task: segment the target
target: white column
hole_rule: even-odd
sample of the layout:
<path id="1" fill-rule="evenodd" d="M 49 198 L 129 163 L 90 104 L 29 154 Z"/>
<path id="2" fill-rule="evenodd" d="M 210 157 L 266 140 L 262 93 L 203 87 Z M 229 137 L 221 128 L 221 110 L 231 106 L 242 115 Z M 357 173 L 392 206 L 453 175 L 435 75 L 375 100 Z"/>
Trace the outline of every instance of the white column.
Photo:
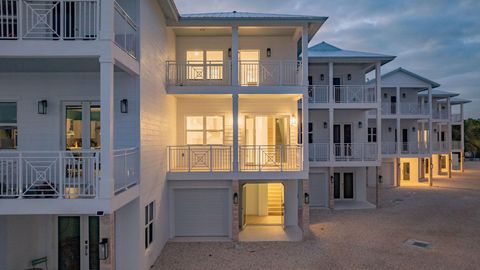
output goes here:
<path id="1" fill-rule="evenodd" d="M 308 84 L 308 26 L 309 25 L 305 24 L 302 29 L 302 85 L 307 86 Z"/>
<path id="2" fill-rule="evenodd" d="M 233 150 L 232 148 L 233 154 L 233 171 L 238 173 L 239 169 L 239 144 L 238 140 L 239 130 L 238 123 L 239 125 L 238 117 L 239 119 L 239 98 L 238 94 L 233 94 L 232 97 L 232 104 L 233 126 Z"/>
<path id="3" fill-rule="evenodd" d="M 397 117 L 396 120 L 396 134 L 397 140 L 396 149 L 397 155 L 400 155 L 401 153 L 402 140 L 401 137 L 401 119 Z"/>
<path id="4" fill-rule="evenodd" d="M 308 92 L 304 91 L 302 99 L 302 130 L 303 158 L 303 170 L 308 171 L 309 167 L 309 153 L 308 149 L 309 145 L 308 138 L 309 114 L 308 99 Z"/>
<path id="5" fill-rule="evenodd" d="M 232 29 L 232 34 L 231 55 L 231 62 L 232 82 L 232 86 L 237 86 L 239 83 L 238 79 L 239 75 L 239 72 L 238 67 L 239 69 L 238 60 L 238 49 L 239 51 L 238 42 L 238 26 L 233 26 Z"/>
<path id="6" fill-rule="evenodd" d="M 99 35 L 101 40 L 108 40 L 110 41 L 114 39 L 114 0 L 101 0 L 100 3 L 101 16 L 100 17 L 100 35 Z"/>
<path id="7" fill-rule="evenodd" d="M 428 88 L 428 107 L 430 111 L 429 113 L 428 124 L 428 144 L 429 154 L 432 155 L 433 151 L 433 144 L 432 146 L 433 140 L 433 136 L 432 117 L 433 113 L 432 98 L 432 89 L 430 85 Z"/>
<path id="8" fill-rule="evenodd" d="M 400 110 L 400 104 L 401 100 L 400 95 L 400 87 L 396 87 L 396 119 L 396 137 L 397 135 L 396 151 L 397 155 L 400 155 L 401 151 L 400 135 L 400 131 L 401 125 L 400 126 L 401 121 L 400 116 L 401 115 Z"/>
<path id="9" fill-rule="evenodd" d="M 449 96 L 447 99 L 447 118 L 447 134 L 448 154 L 448 169 L 448 177 L 451 178 L 452 162 L 452 133 L 451 104 L 451 99 Z"/>
<path id="10" fill-rule="evenodd" d="M 379 161 L 381 161 L 381 146 L 380 148 L 382 135 L 381 116 L 381 62 L 377 62 L 375 68 L 376 90 L 377 113 L 376 118 L 377 116 L 376 122 L 377 120 L 377 156 Z"/>
<path id="11" fill-rule="evenodd" d="M 330 103 L 334 104 L 334 97 L 333 80 L 333 75 L 334 77 L 333 70 L 333 62 L 329 62 L 328 65 L 328 71 L 329 69 L 328 76 L 329 94 L 330 99 Z"/>
<path id="12" fill-rule="evenodd" d="M 334 134 L 333 130 L 334 124 L 334 110 L 333 108 L 329 108 L 329 117 L 328 121 L 329 127 L 329 150 L 330 162 L 334 162 L 335 161 L 334 150 L 335 148 L 333 134 Z"/>
<path id="13" fill-rule="evenodd" d="M 465 149 L 464 144 L 464 113 L 463 104 L 460 104 L 460 108 L 461 126 L 460 124 L 461 132 L 461 145 L 460 162 L 461 172 L 465 171 L 464 170 L 464 153 Z"/>
<path id="14" fill-rule="evenodd" d="M 113 197 L 114 193 L 113 155 L 114 141 L 114 68 L 113 59 L 100 59 L 100 85 L 101 119 L 101 180 L 99 184 L 99 198 L 108 198 Z"/>
<path id="15" fill-rule="evenodd" d="M 401 114 L 400 109 L 401 108 L 400 104 L 401 100 L 400 95 L 400 87 L 396 87 L 396 113 L 397 117 Z"/>

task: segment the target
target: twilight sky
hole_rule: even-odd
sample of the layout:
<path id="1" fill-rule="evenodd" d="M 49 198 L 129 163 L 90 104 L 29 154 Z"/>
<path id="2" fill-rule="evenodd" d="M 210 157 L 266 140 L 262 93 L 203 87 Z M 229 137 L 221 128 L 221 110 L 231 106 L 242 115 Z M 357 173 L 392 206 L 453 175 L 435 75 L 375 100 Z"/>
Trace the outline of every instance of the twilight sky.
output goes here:
<path id="1" fill-rule="evenodd" d="M 234 11 L 297 14 L 326 16 L 330 17 L 311 42 L 310 46 L 325 41 L 344 49 L 383 53 L 398 56 L 395 60 L 383 67 L 383 71 L 387 72 L 400 66 L 426 77 L 441 84 L 440 89 L 457 92 L 463 97 L 474 101 L 465 106 L 466 117 L 480 118 L 480 57 L 480 0 L 312 0 L 175 0 L 180 13 L 193 13 Z"/>

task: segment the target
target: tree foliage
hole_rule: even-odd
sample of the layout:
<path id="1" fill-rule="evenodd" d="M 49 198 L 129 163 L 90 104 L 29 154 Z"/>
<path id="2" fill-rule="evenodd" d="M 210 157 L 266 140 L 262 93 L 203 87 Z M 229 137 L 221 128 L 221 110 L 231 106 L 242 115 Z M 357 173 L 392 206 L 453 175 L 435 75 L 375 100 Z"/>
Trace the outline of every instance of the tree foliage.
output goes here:
<path id="1" fill-rule="evenodd" d="M 476 157 L 480 156 L 480 119 L 476 119 L 468 118 L 470 119 L 465 120 L 464 125 L 465 151 L 471 153 Z"/>

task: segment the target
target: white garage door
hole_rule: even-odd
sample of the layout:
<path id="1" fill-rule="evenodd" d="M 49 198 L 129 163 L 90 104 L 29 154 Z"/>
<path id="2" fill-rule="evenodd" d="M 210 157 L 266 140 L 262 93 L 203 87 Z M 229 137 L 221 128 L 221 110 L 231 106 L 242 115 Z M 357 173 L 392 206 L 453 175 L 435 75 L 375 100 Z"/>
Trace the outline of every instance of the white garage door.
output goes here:
<path id="1" fill-rule="evenodd" d="M 326 207 L 328 203 L 328 184 L 326 180 L 326 174 L 324 173 L 318 173 L 316 174 L 310 174 L 309 181 L 309 185 L 310 193 L 309 191 L 310 199 L 310 206 L 315 207 Z"/>
<path id="2" fill-rule="evenodd" d="M 228 236 L 229 218 L 228 189 L 174 189 L 174 208 L 175 236 Z"/>

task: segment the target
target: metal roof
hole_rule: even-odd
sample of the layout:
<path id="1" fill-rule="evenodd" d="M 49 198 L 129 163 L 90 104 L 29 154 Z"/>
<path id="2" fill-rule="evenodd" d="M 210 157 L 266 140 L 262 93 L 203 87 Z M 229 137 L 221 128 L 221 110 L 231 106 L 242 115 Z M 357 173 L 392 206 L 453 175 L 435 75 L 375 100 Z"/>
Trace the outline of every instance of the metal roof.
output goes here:
<path id="1" fill-rule="evenodd" d="M 450 103 L 451 105 L 455 105 L 464 104 L 472 102 L 471 100 L 455 97 L 453 98 L 451 98 Z M 447 103 L 447 101 L 445 100 L 441 100 L 443 101 L 439 101 L 439 103 Z"/>
<path id="2" fill-rule="evenodd" d="M 382 78 L 385 78 L 392 75 L 397 74 L 395 73 L 401 72 L 405 74 L 415 78 L 424 82 L 431 85 L 433 89 L 440 86 L 440 84 L 424 77 L 419 75 L 415 73 L 405 69 L 401 67 L 398 68 L 382 75 Z"/>
<path id="3" fill-rule="evenodd" d="M 441 98 L 454 97 L 460 95 L 457 93 L 449 92 L 441 90 L 432 90 L 432 97 L 435 98 Z M 424 90 L 417 95 L 420 97 L 428 97 L 428 90 Z"/>
<path id="4" fill-rule="evenodd" d="M 383 64 L 387 63 L 395 58 L 395 56 L 366 52 L 346 50 L 341 49 L 326 42 L 322 42 L 309 48 L 309 58 L 338 58 L 343 59 L 347 58 L 352 59 L 370 59 L 381 60 Z"/>
<path id="5" fill-rule="evenodd" d="M 236 20 L 240 19 L 257 20 L 270 20 L 274 19 L 291 20 L 299 20 L 312 21 L 316 20 L 323 21 L 327 19 L 327 17 L 319 16 L 302 15 L 282 14 L 258 13 L 232 11 L 234 12 L 223 12 L 205 13 L 183 14 L 179 15 L 181 19 L 190 19 L 223 20 Z"/>

